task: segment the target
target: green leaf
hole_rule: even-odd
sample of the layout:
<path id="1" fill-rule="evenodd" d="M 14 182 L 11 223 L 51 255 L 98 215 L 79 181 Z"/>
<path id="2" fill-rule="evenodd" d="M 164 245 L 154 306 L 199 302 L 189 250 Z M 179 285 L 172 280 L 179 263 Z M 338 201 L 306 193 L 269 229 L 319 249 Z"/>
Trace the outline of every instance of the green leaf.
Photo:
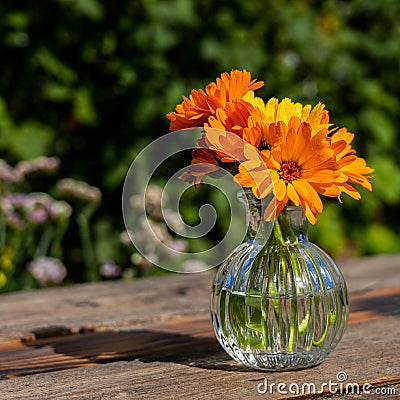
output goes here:
<path id="1" fill-rule="evenodd" d="M 73 113 L 76 118 L 80 121 L 89 125 L 95 124 L 97 120 L 97 116 L 95 108 L 92 99 L 91 94 L 89 90 L 85 88 L 82 88 L 77 90 L 74 94 L 73 109 Z"/>
<path id="2" fill-rule="evenodd" d="M 74 10 L 76 13 L 95 21 L 98 21 L 102 19 L 104 13 L 103 6 L 96 0 L 58 0 L 58 2 L 67 6 Z"/>
<path id="3" fill-rule="evenodd" d="M 342 253 L 346 246 L 346 237 L 344 227 L 344 221 L 339 217 L 342 205 L 332 201 L 324 205 L 323 212 L 319 215 L 317 224 L 310 226 L 310 240 L 314 242 L 331 254 L 336 255 Z"/>
<path id="4" fill-rule="evenodd" d="M 394 124 L 390 118 L 384 113 L 378 109 L 374 108 L 367 108 L 362 111 L 359 115 L 359 120 L 361 125 L 363 129 L 370 132 L 376 143 L 380 147 L 386 149 L 390 149 L 395 142 L 396 136 L 396 128 Z"/>
<path id="5" fill-rule="evenodd" d="M 50 128 L 36 122 L 27 122 L 18 127 L 13 128 L 8 137 L 5 145 L 10 153 L 14 155 L 18 159 L 29 159 L 43 155 L 48 155 L 51 151 L 51 146 L 53 141 L 54 133 Z"/>
<path id="6" fill-rule="evenodd" d="M 34 62 L 41 67 L 52 76 L 63 82 L 67 83 L 71 83 L 77 79 L 77 74 L 51 53 L 48 49 L 43 47 L 37 51 L 33 58 Z"/>
<path id="7" fill-rule="evenodd" d="M 54 82 L 48 82 L 47 84 L 43 86 L 43 95 L 46 99 L 57 102 L 62 101 L 70 100 L 72 96 L 70 87 Z"/>
<path id="8" fill-rule="evenodd" d="M 363 232 L 363 239 L 361 242 L 363 253 L 369 254 L 386 253 L 395 253 L 399 251 L 400 245 L 400 241 L 398 235 L 389 228 L 385 226 L 375 223 L 367 227 Z"/>
<path id="9" fill-rule="evenodd" d="M 13 124 L 12 123 L 7 107 L 6 101 L 2 98 L 0 96 L 0 136 L 1 134 L 1 130 L 5 128 L 9 127 Z"/>
<path id="10" fill-rule="evenodd" d="M 371 157 L 370 164 L 374 167 L 375 171 L 374 173 L 375 177 L 372 182 L 374 187 L 374 193 L 387 203 L 391 205 L 398 205 L 400 200 L 400 180 L 399 165 L 390 156 L 384 155 L 386 156 L 379 156 Z"/>

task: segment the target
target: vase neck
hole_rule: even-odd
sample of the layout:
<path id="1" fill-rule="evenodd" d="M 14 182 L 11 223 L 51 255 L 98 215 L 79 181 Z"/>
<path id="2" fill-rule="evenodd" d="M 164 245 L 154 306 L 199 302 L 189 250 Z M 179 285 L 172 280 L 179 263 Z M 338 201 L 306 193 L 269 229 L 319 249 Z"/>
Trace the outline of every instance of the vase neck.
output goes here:
<path id="1" fill-rule="evenodd" d="M 301 206 L 290 205 L 286 205 L 280 214 L 276 218 L 274 224 L 274 230 L 271 239 L 280 244 L 300 243 L 308 241 L 308 222 Z"/>
<path id="2" fill-rule="evenodd" d="M 251 190 L 244 189 L 244 192 L 240 192 L 238 196 L 239 200 L 245 204 L 246 204 L 248 208 L 247 219 L 248 226 L 247 227 L 246 237 L 247 241 L 265 243 L 268 238 L 267 232 L 270 232 L 272 227 L 270 223 L 264 221 L 262 213 L 261 201 L 255 197 Z"/>
<path id="3" fill-rule="evenodd" d="M 276 217 L 274 221 L 266 222 L 263 217 L 263 213 L 261 201 L 255 197 L 251 190 L 244 190 L 244 193 L 239 193 L 239 199 L 243 202 L 247 203 L 248 207 L 248 217 L 247 240 L 260 243 L 277 244 L 281 244 L 300 243 L 308 240 L 308 224 L 303 210 L 301 206 L 290 205 L 286 205 L 280 214 Z"/>

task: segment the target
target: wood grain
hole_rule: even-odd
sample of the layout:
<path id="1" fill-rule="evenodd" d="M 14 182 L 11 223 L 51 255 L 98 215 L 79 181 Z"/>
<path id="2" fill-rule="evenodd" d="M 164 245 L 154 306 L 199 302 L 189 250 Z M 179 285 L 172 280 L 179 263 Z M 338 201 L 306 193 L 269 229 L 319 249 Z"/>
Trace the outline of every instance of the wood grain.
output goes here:
<path id="1" fill-rule="evenodd" d="M 173 351 L 178 351 L 193 346 L 201 346 L 216 343 L 208 315 L 180 315 L 172 316 L 167 320 L 149 323 L 142 327 L 109 330 L 103 327 L 76 334 L 68 332 L 63 328 L 51 327 L 47 330 L 43 329 L 40 336 L 34 340 L 15 341 L 11 343 L 3 343 L 0 347 L 0 377 L 7 378 L 48 371 L 107 363 L 130 358 L 135 358 Z M 400 314 L 400 288 L 384 289 L 361 293 L 357 292 L 350 295 L 350 301 L 352 308 L 349 324 L 361 323 L 371 320 L 382 320 L 386 317 Z"/>
<path id="2" fill-rule="evenodd" d="M 295 372 L 275 373 L 267 373 L 250 370 L 238 365 L 225 354 L 214 340 L 201 340 L 208 334 L 204 324 L 200 321 L 194 326 L 197 337 L 184 336 L 183 332 L 191 330 L 186 319 L 146 331 L 140 330 L 132 330 L 114 333 L 107 333 L 103 338 L 108 344 L 106 349 L 127 358 L 123 361 L 108 362 L 107 358 L 108 354 L 100 354 L 94 344 L 90 333 L 39 344 L 36 348 L 43 352 L 42 356 L 66 356 L 87 362 L 88 357 L 97 363 L 96 367 L 83 367 L 70 370 L 56 371 L 31 375 L 19 378 L 0 381 L 0 393 L 10 395 L 14 399 L 31 399 L 32 393 L 41 394 L 42 398 L 57 399 L 154 399 L 158 398 L 177 399 L 201 399 L 280 398 L 282 394 L 274 393 L 268 397 L 257 394 L 257 385 L 267 378 L 270 383 L 296 383 L 300 386 L 306 382 L 312 382 L 318 387 L 329 380 L 336 381 L 337 372 L 344 371 L 348 374 L 348 383 L 359 383 L 372 382 L 377 386 L 384 387 L 400 382 L 400 374 L 398 361 L 400 356 L 398 342 L 393 333 L 398 329 L 398 318 L 387 316 L 384 323 L 376 319 L 349 325 L 343 340 L 334 353 L 326 359 L 324 363 L 314 368 Z M 131 355 L 123 354 L 127 347 L 131 349 Z M 131 338 L 136 347 L 127 344 Z M 372 398 L 369 396 L 356 398 Z"/>
<path id="3" fill-rule="evenodd" d="M 348 261 L 340 264 L 347 281 L 350 292 L 351 311 L 349 324 L 343 339 L 336 350 L 320 366 L 295 372 L 267 373 L 250 370 L 237 364 L 224 353 L 214 338 L 208 313 L 208 294 L 213 272 L 191 275 L 176 275 L 125 282 L 108 282 L 4 295 L 0 296 L 0 399 L 159 399 L 193 399 L 286 398 L 278 393 L 260 395 L 256 386 L 266 378 L 271 382 L 297 383 L 300 387 L 305 382 L 312 382 L 317 386 L 334 379 L 339 371 L 345 371 L 348 376 L 347 382 L 362 384 L 368 381 L 375 388 L 390 388 L 400 394 L 400 349 L 398 335 L 400 324 L 400 255 Z M 326 391 L 318 395 L 318 399 L 331 398 Z M 372 398 L 366 393 L 357 395 L 357 399 Z M 395 394 L 380 396 L 385 399 L 397 398 Z"/>
<path id="4" fill-rule="evenodd" d="M 208 271 L 203 273 L 193 274 L 173 274 L 161 277 L 77 285 L 69 287 L 55 288 L 0 295 L 0 342 L 16 339 L 32 340 L 46 334 L 46 330 L 54 329 L 61 333 L 86 331 L 101 327 L 111 328 L 125 325 L 130 326 L 158 320 L 165 320 L 175 315 L 201 313 L 208 316 L 209 298 L 208 294 L 215 271 Z M 338 261 L 347 283 L 349 292 L 388 288 L 400 285 L 400 254 L 396 255 L 371 257 Z"/>

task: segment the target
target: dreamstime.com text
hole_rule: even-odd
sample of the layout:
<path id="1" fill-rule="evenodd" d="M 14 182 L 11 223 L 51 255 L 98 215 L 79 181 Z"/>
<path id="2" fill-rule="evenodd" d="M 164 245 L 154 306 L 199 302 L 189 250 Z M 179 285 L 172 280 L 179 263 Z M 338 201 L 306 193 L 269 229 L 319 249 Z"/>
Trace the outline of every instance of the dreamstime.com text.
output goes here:
<path id="1" fill-rule="evenodd" d="M 396 394 L 396 388 L 392 387 L 375 387 L 370 383 L 367 382 L 362 384 L 352 382 L 348 382 L 348 377 L 345 371 L 339 371 L 336 376 L 336 380 L 331 380 L 318 384 L 310 382 L 306 382 L 302 384 L 295 383 L 271 382 L 266 378 L 257 385 L 257 392 L 260 394 L 273 394 L 275 393 L 285 395 L 293 394 L 294 395 L 320 394 L 324 393 L 335 394 L 364 394 L 379 395 L 383 396 Z"/>

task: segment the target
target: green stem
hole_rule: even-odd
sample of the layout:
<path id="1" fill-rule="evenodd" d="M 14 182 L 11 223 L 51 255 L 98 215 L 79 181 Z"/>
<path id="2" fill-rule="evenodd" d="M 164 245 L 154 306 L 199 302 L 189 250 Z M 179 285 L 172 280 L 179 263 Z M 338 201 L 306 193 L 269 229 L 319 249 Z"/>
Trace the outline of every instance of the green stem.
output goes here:
<path id="1" fill-rule="evenodd" d="M 95 255 L 93 245 L 91 239 L 89 224 L 89 218 L 94 210 L 92 207 L 88 207 L 79 213 L 77 217 L 77 221 L 82 247 L 84 260 L 86 267 L 86 273 L 88 281 L 95 281 L 99 279 L 99 275 L 96 268 Z"/>
<path id="2" fill-rule="evenodd" d="M 269 265 L 280 268 L 279 275 L 281 276 L 284 294 L 289 296 L 288 279 L 288 273 L 292 274 L 292 279 L 296 293 L 295 294 L 301 296 L 302 292 L 298 282 L 302 282 L 303 276 L 302 267 L 294 246 L 299 244 L 297 236 L 293 231 L 289 221 L 286 215 L 282 213 L 275 219 L 272 233 L 265 246 L 266 249 L 272 246 L 276 249 L 269 253 Z M 319 296 L 307 297 L 305 314 L 301 321 L 298 321 L 299 313 L 299 307 L 297 299 L 292 299 L 291 302 L 289 334 L 287 346 L 287 352 L 294 352 L 297 335 L 303 335 L 309 330 L 310 326 L 313 302 L 319 301 Z M 274 278 L 277 272 L 272 266 L 268 273 L 267 294 L 272 302 L 276 319 L 279 320 L 281 312 L 280 305 L 280 301 L 277 284 Z M 325 342 L 330 324 L 334 324 L 337 319 L 337 312 L 332 313 L 329 309 L 321 337 L 317 338 L 313 337 L 311 342 L 315 346 L 320 346 Z M 264 348 L 268 348 L 268 339 L 267 322 L 269 310 L 261 304 L 262 316 L 262 344 Z M 313 266 L 321 287 L 323 287 L 323 280 L 320 272 L 318 269 L 317 263 L 305 248 L 302 249 L 309 258 Z M 311 278 L 307 272 L 308 279 L 312 279 Z M 292 268 L 291 272 L 288 268 Z"/>
<path id="3" fill-rule="evenodd" d="M 3 248 L 5 247 L 6 243 L 6 221 L 4 217 L 3 212 L 0 216 L 0 247 Z M 1 185 L 0 186 L 0 200 L 1 200 L 3 193 L 3 191 Z"/>
<path id="4" fill-rule="evenodd" d="M 311 307 L 312 303 L 311 298 L 307 298 L 307 311 L 306 315 L 302 321 L 300 322 L 298 326 L 298 330 L 299 334 L 304 334 L 307 330 L 309 324 L 311 313 Z"/>
<path id="5" fill-rule="evenodd" d="M 329 325 L 328 321 L 325 321 L 325 328 L 323 333 L 320 339 L 318 340 L 313 339 L 313 345 L 318 346 L 319 346 L 324 343 L 324 342 L 326 338 L 327 333 Z"/>
<path id="6" fill-rule="evenodd" d="M 268 300 L 265 307 L 262 299 L 261 301 L 261 329 L 262 335 L 261 337 L 262 341 L 262 345 L 264 349 L 268 349 L 269 345 L 268 344 L 268 312 L 269 304 Z"/>
<path id="7" fill-rule="evenodd" d="M 25 230 L 24 237 L 25 246 L 26 252 L 28 257 L 33 257 L 35 249 L 35 245 L 34 241 L 35 231 L 34 227 L 29 224 L 28 224 Z"/>
<path id="8" fill-rule="evenodd" d="M 290 332 L 288 346 L 288 352 L 291 353 L 293 352 L 293 348 L 295 337 L 296 320 L 297 314 L 297 301 L 296 299 L 292 299 L 291 304 L 291 317 Z"/>
<path id="9" fill-rule="evenodd" d="M 298 285 L 298 281 L 302 281 L 302 276 L 300 262 L 298 257 L 297 252 L 293 252 L 291 257 L 293 270 L 295 279 L 294 279 L 296 290 L 296 295 L 301 295 L 303 294 Z M 311 300 L 308 296 L 307 301 L 307 311 L 305 316 L 302 321 L 298 325 L 298 334 L 304 334 L 307 330 L 311 314 Z"/>
<path id="10" fill-rule="evenodd" d="M 67 218 L 66 220 L 60 221 L 59 220 L 58 225 L 55 230 L 53 238 L 53 242 L 50 250 L 52 255 L 57 258 L 62 259 L 63 255 L 62 248 L 62 240 L 66 231 L 68 227 L 69 221 Z"/>
<path id="11" fill-rule="evenodd" d="M 53 227 L 49 225 L 44 230 L 39 241 L 38 245 L 34 254 L 34 258 L 40 257 L 41 256 L 45 256 L 48 254 L 48 250 L 50 246 L 54 231 Z"/>
<path id="12" fill-rule="evenodd" d="M 298 237 L 293 230 L 288 217 L 285 213 L 281 213 L 275 220 L 274 231 L 275 237 L 278 243 L 282 245 L 293 244 L 298 244 Z"/>
<path id="13" fill-rule="evenodd" d="M 283 243 L 283 248 L 280 248 L 279 255 L 280 256 L 279 263 L 281 266 L 282 270 L 281 272 L 283 281 L 284 291 L 284 297 L 288 296 L 288 278 L 287 280 L 288 272 L 287 258 L 286 255 L 287 247 Z M 288 342 L 287 349 L 289 353 L 293 352 L 293 347 L 295 332 L 295 318 L 297 311 L 297 305 L 294 304 L 295 299 L 291 299 L 291 311 L 289 333 L 289 338 Z M 280 237 L 283 241 L 282 233 L 279 222 L 275 226 L 280 228 L 279 229 L 278 233 Z M 277 300 L 278 304 L 278 314 L 279 312 L 279 300 Z"/>
<path id="14" fill-rule="evenodd" d="M 16 266 L 19 267 L 22 263 L 25 257 L 25 248 L 24 237 L 20 231 L 16 231 L 13 236 L 14 236 L 14 244 L 13 248 L 15 248 L 14 259 Z M 20 272 L 19 269 L 18 272 Z"/>
<path id="15" fill-rule="evenodd" d="M 3 248 L 6 246 L 6 222 L 4 217 L 2 216 L 4 215 L 0 215 L 0 247 Z"/>
<path id="16" fill-rule="evenodd" d="M 282 234 L 281 225 L 280 227 L 280 222 L 277 217 L 274 222 L 273 235 L 274 239 L 276 240 L 277 244 L 284 246 L 286 244 Z"/>
<path id="17" fill-rule="evenodd" d="M 275 272 L 274 268 L 270 268 L 268 272 L 268 291 L 267 289 L 268 296 L 272 298 L 273 303 L 276 316 L 280 315 L 279 314 L 279 304 L 278 293 L 275 287 L 274 277 L 275 273 Z M 277 255 L 272 253 L 270 256 L 272 259 L 270 263 L 270 265 L 275 265 L 276 263 L 274 259 Z"/>
<path id="18" fill-rule="evenodd" d="M 332 320 L 336 321 L 336 317 L 335 315 L 332 319 L 331 315 L 330 308 L 325 323 L 324 331 L 320 339 L 317 340 L 313 339 L 313 345 L 318 346 L 319 346 L 324 343 L 327 334 L 328 328 L 331 323 Z M 304 249 L 305 252 L 311 261 L 318 278 L 319 283 L 321 288 L 323 287 L 323 280 L 318 267 L 315 261 L 308 251 Z M 319 297 L 314 297 L 315 300 L 319 299 Z"/>
<path id="19" fill-rule="evenodd" d="M 333 325 L 335 324 L 337 320 L 338 310 L 339 306 L 338 305 L 337 293 L 335 293 L 335 312 L 333 313 L 331 312 L 331 308 L 329 308 L 329 324 Z"/>

